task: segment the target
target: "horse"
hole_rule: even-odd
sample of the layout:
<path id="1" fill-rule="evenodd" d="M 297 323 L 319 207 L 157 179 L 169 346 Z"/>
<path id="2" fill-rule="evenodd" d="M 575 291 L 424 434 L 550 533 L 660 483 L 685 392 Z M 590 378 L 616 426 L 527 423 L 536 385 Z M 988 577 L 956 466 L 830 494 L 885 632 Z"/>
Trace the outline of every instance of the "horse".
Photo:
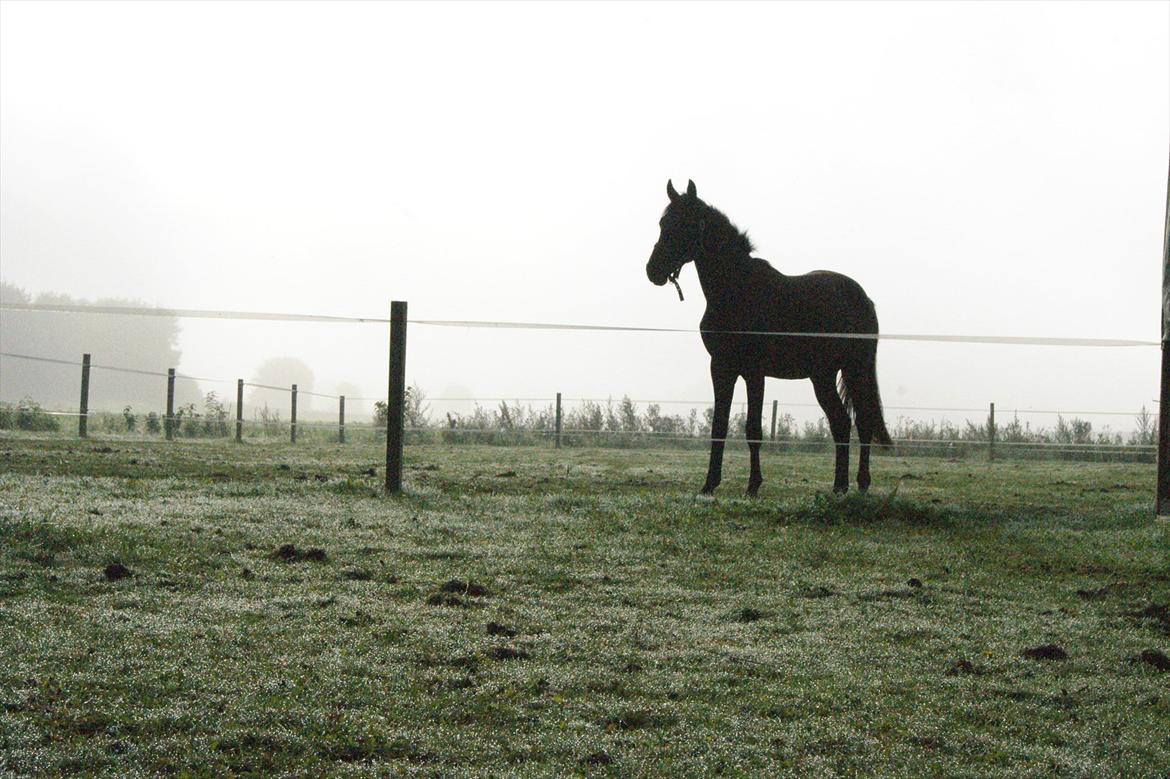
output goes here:
<path id="1" fill-rule="evenodd" d="M 886 448 L 892 445 L 883 417 L 876 372 L 878 322 L 874 305 L 858 282 L 842 274 L 820 270 L 801 275 L 784 275 L 764 260 L 752 256 L 755 246 L 723 213 L 699 199 L 693 180 L 681 196 L 668 180 L 668 204 L 660 220 L 660 234 L 646 267 L 647 278 L 658 287 L 672 281 L 683 298 L 677 279 L 684 265 L 693 261 L 707 303 L 699 330 L 709 356 L 714 402 L 709 468 L 702 493 L 711 494 L 721 482 L 723 456 L 734 386 L 740 376 L 746 383 L 748 402 L 746 430 L 752 463 L 746 494 L 755 497 L 763 481 L 759 458 L 762 435 L 762 410 L 765 378 L 811 379 L 817 400 L 828 420 L 836 451 L 834 493 L 848 491 L 850 434 L 854 415 L 860 443 L 858 489 L 865 493 L 871 482 L 869 463 L 871 441 Z M 841 337 L 779 335 L 775 333 L 827 333 L 848 335 Z"/>

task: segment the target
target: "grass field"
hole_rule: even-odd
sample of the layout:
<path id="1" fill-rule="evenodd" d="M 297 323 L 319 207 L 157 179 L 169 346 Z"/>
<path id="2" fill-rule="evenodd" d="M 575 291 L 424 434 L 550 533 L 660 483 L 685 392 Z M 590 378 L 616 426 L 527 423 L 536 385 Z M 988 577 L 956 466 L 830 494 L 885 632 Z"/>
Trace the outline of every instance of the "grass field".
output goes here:
<path id="1" fill-rule="evenodd" d="M 1170 549 L 1170 525 L 1152 518 L 1153 465 L 958 462 L 878 456 L 871 496 L 828 497 L 831 464 L 826 454 L 767 456 L 760 498 L 746 499 L 746 453 L 731 452 L 717 498 L 697 497 L 707 459 L 702 452 L 409 446 L 406 495 L 381 497 L 381 453 L 374 447 L 251 445 L 199 442 L 44 441 L 0 437 L 0 774 L 387 775 L 761 775 L 1166 776 L 1170 768 Z"/>

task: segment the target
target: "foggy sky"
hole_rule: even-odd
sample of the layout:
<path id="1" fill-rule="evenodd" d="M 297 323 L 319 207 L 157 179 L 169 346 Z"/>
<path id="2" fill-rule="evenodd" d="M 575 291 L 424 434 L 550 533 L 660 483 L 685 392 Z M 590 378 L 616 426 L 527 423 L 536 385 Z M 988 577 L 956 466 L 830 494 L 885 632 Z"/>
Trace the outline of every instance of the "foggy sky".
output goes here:
<path id="1" fill-rule="evenodd" d="M 0 277 L 29 291 L 140 299 L 168 307 L 387 316 L 390 299 L 408 300 L 412 317 L 697 327 L 704 301 L 692 267 L 681 274 L 686 301 L 644 277 L 668 180 L 697 182 L 699 195 L 749 231 L 761 255 L 787 274 L 827 267 L 855 277 L 874 299 L 883 332 L 1158 338 L 1170 115 L 1170 3 L 567 4 L 0 3 Z M 434 396 L 709 398 L 707 357 L 697 336 L 414 328 L 410 332 L 407 377 Z M 1157 397 L 1157 349 L 1092 349 L 885 342 L 879 346 L 879 377 L 886 405 L 1135 410 Z M 386 330 L 381 326 L 185 321 L 181 332 L 182 371 L 208 377 L 247 378 L 269 357 L 296 356 L 313 368 L 318 390 L 382 395 L 386 382 Z M 768 381 L 767 400 L 813 403 L 809 383 Z M 1128 419 L 1098 420 L 1128 430 Z"/>

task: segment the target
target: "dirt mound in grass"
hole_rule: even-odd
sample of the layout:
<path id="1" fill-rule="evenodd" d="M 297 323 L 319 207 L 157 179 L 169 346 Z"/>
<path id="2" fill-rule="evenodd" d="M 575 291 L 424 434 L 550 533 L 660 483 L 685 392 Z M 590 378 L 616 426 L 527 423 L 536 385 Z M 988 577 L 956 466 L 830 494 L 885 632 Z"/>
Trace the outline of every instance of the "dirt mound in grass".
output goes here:
<path id="1" fill-rule="evenodd" d="M 517 630 L 502 624 L 493 621 L 486 624 L 486 634 L 493 636 L 499 636 L 509 638 L 516 637 Z"/>
<path id="2" fill-rule="evenodd" d="M 1111 592 L 1129 587 L 1128 582 L 1122 581 L 1116 581 L 1097 588 L 1089 589 L 1080 589 L 1076 590 L 1076 595 L 1084 600 L 1094 600 L 1106 597 Z"/>
<path id="3" fill-rule="evenodd" d="M 1164 635 L 1170 635 L 1170 604 L 1163 604 L 1151 603 L 1146 608 L 1129 613 L 1129 616 L 1139 620 L 1153 620 Z"/>
<path id="4" fill-rule="evenodd" d="M 443 593 L 450 593 L 475 597 L 489 597 L 490 593 L 483 585 L 477 584 L 470 581 L 465 582 L 457 579 L 451 579 L 440 587 L 439 591 Z"/>
<path id="5" fill-rule="evenodd" d="M 115 561 L 107 565 L 104 570 L 104 575 L 107 581 L 116 581 L 133 576 L 133 572 L 127 567 L 119 562 Z"/>
<path id="6" fill-rule="evenodd" d="M 467 607 L 469 604 L 459 597 L 455 595 L 440 592 L 436 592 L 428 596 L 426 600 L 427 604 L 433 606 L 458 607 Z"/>
<path id="7" fill-rule="evenodd" d="M 953 663 L 951 667 L 947 670 L 947 675 L 953 676 L 964 675 L 981 675 L 985 673 L 983 669 L 966 659 L 959 659 Z"/>
<path id="8" fill-rule="evenodd" d="M 1067 652 L 1061 647 L 1055 644 L 1046 644 L 1022 651 L 1021 655 L 1026 658 L 1039 661 L 1044 660 L 1049 660 L 1062 661 L 1068 658 Z"/>
<path id="9" fill-rule="evenodd" d="M 581 758 L 578 762 L 583 765 L 592 766 L 599 766 L 610 765 L 614 762 L 613 758 L 603 751 L 597 751 Z"/>
<path id="10" fill-rule="evenodd" d="M 526 650 L 513 648 L 508 646 L 499 646 L 490 648 L 487 652 L 487 656 L 493 659 L 498 660 L 527 659 L 531 656 Z"/>
<path id="11" fill-rule="evenodd" d="M 275 561 L 288 563 L 305 562 L 324 562 L 328 559 L 325 550 L 318 548 L 310 548 L 304 551 L 298 550 L 294 544 L 284 544 L 276 549 L 269 557 Z"/>
<path id="12" fill-rule="evenodd" d="M 742 623 L 750 623 L 758 621 L 766 617 L 767 613 L 758 609 L 750 607 L 745 607 L 735 612 L 733 616 L 734 621 Z"/>
<path id="13" fill-rule="evenodd" d="M 1159 671 L 1170 671 L 1170 658 L 1164 653 L 1158 650 L 1152 649 L 1145 649 L 1137 659 L 1151 665 Z"/>

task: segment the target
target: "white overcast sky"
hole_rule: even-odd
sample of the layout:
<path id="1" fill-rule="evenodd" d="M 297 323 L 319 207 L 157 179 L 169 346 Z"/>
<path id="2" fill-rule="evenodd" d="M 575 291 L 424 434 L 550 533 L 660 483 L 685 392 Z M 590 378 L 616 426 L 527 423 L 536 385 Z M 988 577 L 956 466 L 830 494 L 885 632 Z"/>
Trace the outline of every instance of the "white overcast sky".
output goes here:
<path id="1" fill-rule="evenodd" d="M 686 301 L 644 277 L 669 179 L 696 181 L 700 195 L 750 232 L 761 255 L 786 274 L 831 268 L 855 277 L 874 299 L 885 332 L 1158 338 L 1162 247 L 1170 137 L 1170 3 L 436 3 L 1 3 L 0 11 L 0 276 L 30 292 L 58 291 L 85 298 L 117 296 L 173 307 L 386 316 L 390 299 L 406 299 L 413 318 L 515 320 L 697 328 L 704 301 L 692 268 L 681 275 Z M 707 360 L 697 335 L 576 334 L 415 327 L 411 331 L 407 377 L 433 395 L 708 398 Z M 885 341 L 879 349 L 879 374 L 886 406 L 986 406 L 1052 409 L 1134 409 L 1157 398 L 1158 350 L 942 345 Z M 247 378 L 266 357 L 297 356 L 314 368 L 319 392 L 347 381 L 371 396 L 385 392 L 386 332 L 381 326 L 229 323 L 185 320 L 180 370 L 198 375 Z M 811 403 L 809 383 L 769 381 L 768 400 Z M 1128 429 L 1128 419 L 1096 421 Z"/>

